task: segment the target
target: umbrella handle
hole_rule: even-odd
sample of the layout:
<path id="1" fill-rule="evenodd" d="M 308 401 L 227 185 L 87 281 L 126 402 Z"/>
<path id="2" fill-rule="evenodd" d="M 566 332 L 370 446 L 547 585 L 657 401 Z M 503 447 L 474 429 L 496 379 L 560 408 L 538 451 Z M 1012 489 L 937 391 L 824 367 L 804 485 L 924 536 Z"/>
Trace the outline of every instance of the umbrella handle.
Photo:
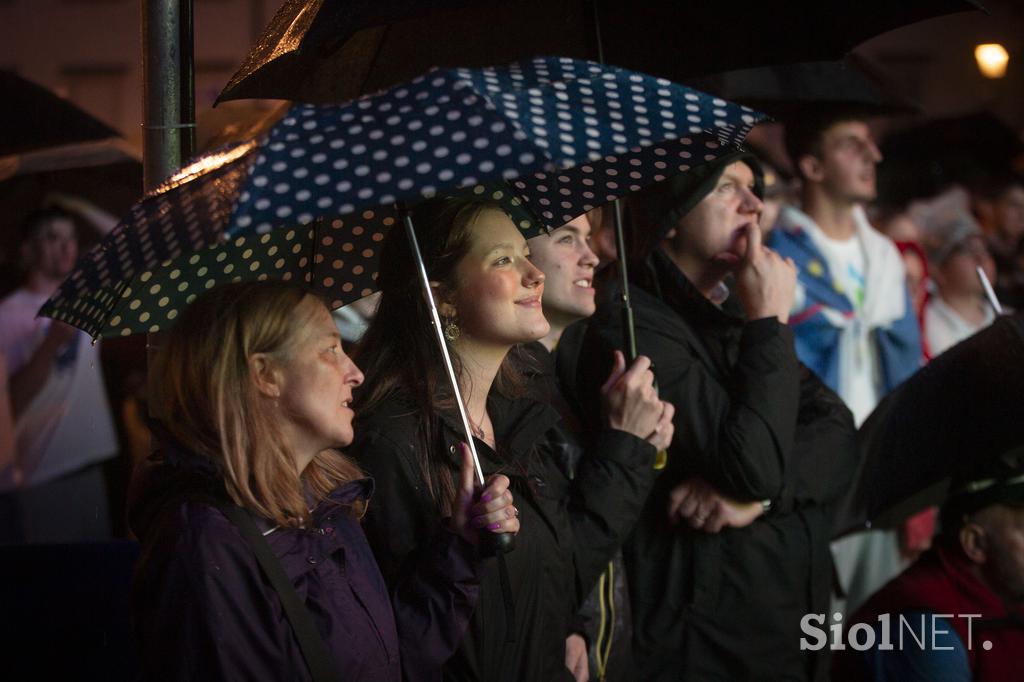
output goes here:
<path id="1" fill-rule="evenodd" d="M 627 363 L 632 363 L 638 356 L 634 316 L 630 298 L 623 223 L 620 203 L 617 198 L 613 203 L 613 211 L 619 273 L 621 280 L 621 297 L 623 305 L 622 314 L 623 341 L 626 352 Z M 666 466 L 668 455 L 667 450 L 660 450 L 656 456 L 654 468 L 660 470 Z M 657 392 L 657 381 L 655 380 L 654 387 Z"/>
<path id="2" fill-rule="evenodd" d="M 510 552 L 515 548 L 515 536 L 511 533 L 497 533 L 488 531 L 480 535 L 480 552 L 482 556 L 487 557 L 496 556 Z"/>

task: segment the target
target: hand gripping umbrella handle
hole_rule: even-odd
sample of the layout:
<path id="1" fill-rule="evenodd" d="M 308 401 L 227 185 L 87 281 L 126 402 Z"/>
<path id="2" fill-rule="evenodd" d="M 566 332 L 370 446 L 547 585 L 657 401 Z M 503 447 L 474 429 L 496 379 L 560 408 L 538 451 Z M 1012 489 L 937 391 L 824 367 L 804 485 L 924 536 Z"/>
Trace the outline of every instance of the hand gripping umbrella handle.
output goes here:
<path id="1" fill-rule="evenodd" d="M 620 200 L 614 200 L 613 206 L 614 223 L 621 291 L 623 340 L 627 362 L 632 363 L 638 356 L 634 316 L 629 291 L 629 283 L 626 252 Z M 661 450 L 656 454 L 655 469 L 662 469 L 666 466 L 668 454 L 666 450 Z M 655 379 L 654 387 L 657 392 L 657 383 Z"/>
<path id="2" fill-rule="evenodd" d="M 403 213 L 403 220 L 407 235 L 430 311 L 431 321 L 442 355 L 457 407 L 467 443 L 470 450 L 478 483 L 481 487 L 485 485 L 485 481 L 471 428 L 455 372 L 443 333 L 439 315 L 428 276 L 416 236 L 410 213 L 406 209 Z M 514 546 L 514 536 L 509 533 L 496 533 L 489 531 L 480 534 L 481 545 L 480 549 L 483 554 L 491 556 L 511 551 Z"/>

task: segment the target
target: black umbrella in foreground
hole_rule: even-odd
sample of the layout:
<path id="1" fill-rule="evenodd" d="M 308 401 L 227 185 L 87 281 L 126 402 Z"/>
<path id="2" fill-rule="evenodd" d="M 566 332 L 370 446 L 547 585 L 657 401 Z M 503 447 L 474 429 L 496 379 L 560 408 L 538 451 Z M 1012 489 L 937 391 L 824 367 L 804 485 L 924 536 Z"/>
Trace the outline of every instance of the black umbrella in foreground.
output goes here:
<path id="1" fill-rule="evenodd" d="M 0 157 L 76 143 L 91 142 L 119 136 L 117 132 L 88 113 L 42 86 L 25 79 L 10 71 L 0 71 L 0 102 L 5 103 L 0 109 Z"/>
<path id="2" fill-rule="evenodd" d="M 841 61 L 807 62 L 752 68 L 725 72 L 691 80 L 690 84 L 697 88 L 762 111 L 784 122 L 801 115 L 809 107 L 831 107 L 854 113 L 863 117 L 919 113 L 918 106 L 899 92 L 878 66 L 856 55 L 851 55 Z"/>
<path id="3" fill-rule="evenodd" d="M 888 136 L 881 147 L 886 161 L 879 166 L 879 194 L 884 203 L 902 205 L 915 199 L 934 196 L 954 183 L 972 187 L 982 186 L 988 181 L 1024 167 L 1024 142 L 1015 130 L 990 112 L 982 111 L 966 115 L 933 120 Z"/>
<path id="4" fill-rule="evenodd" d="M 1024 445 L 1024 320 L 1024 313 L 1000 317 L 989 327 L 943 353 L 890 394 L 879 405 L 860 429 L 862 464 L 844 511 L 836 525 L 839 534 L 869 526 L 892 527 L 928 506 L 942 504 L 951 480 L 972 480 L 998 468 L 998 460 Z"/>
<path id="5" fill-rule="evenodd" d="M 859 43 L 887 31 L 928 18 L 982 8 L 976 0 L 787 0 L 783 1 L 737 0 L 726 5 L 710 0 L 691 0 L 687 2 L 592 0 L 286 0 L 217 101 L 248 98 L 275 98 L 309 102 L 338 102 L 406 80 L 433 66 L 480 66 L 547 54 L 600 61 L 680 82 L 699 75 L 759 65 L 840 59 Z"/>

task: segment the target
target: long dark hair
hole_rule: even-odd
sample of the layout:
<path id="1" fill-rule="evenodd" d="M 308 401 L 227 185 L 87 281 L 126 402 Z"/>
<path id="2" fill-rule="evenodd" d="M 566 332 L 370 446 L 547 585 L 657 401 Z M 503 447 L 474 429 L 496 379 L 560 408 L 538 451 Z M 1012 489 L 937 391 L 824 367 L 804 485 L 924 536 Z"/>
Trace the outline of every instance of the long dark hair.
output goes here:
<path id="1" fill-rule="evenodd" d="M 443 448 L 440 415 L 457 410 L 431 321 L 430 314 L 404 225 L 396 225 L 389 233 L 381 253 L 378 280 L 381 295 L 376 314 L 353 354 L 354 360 L 364 373 L 365 380 L 355 397 L 356 414 L 364 416 L 370 414 L 382 403 L 397 394 L 408 396 L 414 402 L 418 417 L 419 444 L 418 455 L 428 488 L 442 509 L 446 509 L 455 496 L 455 462 Z M 440 283 L 435 295 L 440 300 L 458 289 L 456 266 L 471 248 L 472 226 L 483 210 L 503 210 L 499 204 L 477 198 L 437 197 L 417 204 L 411 214 L 417 239 L 430 280 Z M 503 361 L 492 388 L 504 397 L 517 398 L 525 391 L 524 360 L 517 346 Z M 462 377 L 462 362 L 450 343 L 449 350 L 458 377 Z"/>

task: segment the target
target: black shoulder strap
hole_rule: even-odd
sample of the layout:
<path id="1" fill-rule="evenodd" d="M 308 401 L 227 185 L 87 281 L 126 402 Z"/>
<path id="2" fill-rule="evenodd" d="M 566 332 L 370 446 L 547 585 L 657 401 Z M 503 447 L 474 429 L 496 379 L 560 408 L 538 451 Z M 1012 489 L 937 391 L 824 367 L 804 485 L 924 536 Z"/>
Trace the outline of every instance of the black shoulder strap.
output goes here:
<path id="1" fill-rule="evenodd" d="M 340 680 L 326 644 L 316 629 L 308 610 L 298 595 L 266 540 L 246 510 L 231 503 L 217 502 L 216 506 L 238 529 L 254 553 L 263 573 L 278 594 L 314 682 L 336 682 Z"/>

